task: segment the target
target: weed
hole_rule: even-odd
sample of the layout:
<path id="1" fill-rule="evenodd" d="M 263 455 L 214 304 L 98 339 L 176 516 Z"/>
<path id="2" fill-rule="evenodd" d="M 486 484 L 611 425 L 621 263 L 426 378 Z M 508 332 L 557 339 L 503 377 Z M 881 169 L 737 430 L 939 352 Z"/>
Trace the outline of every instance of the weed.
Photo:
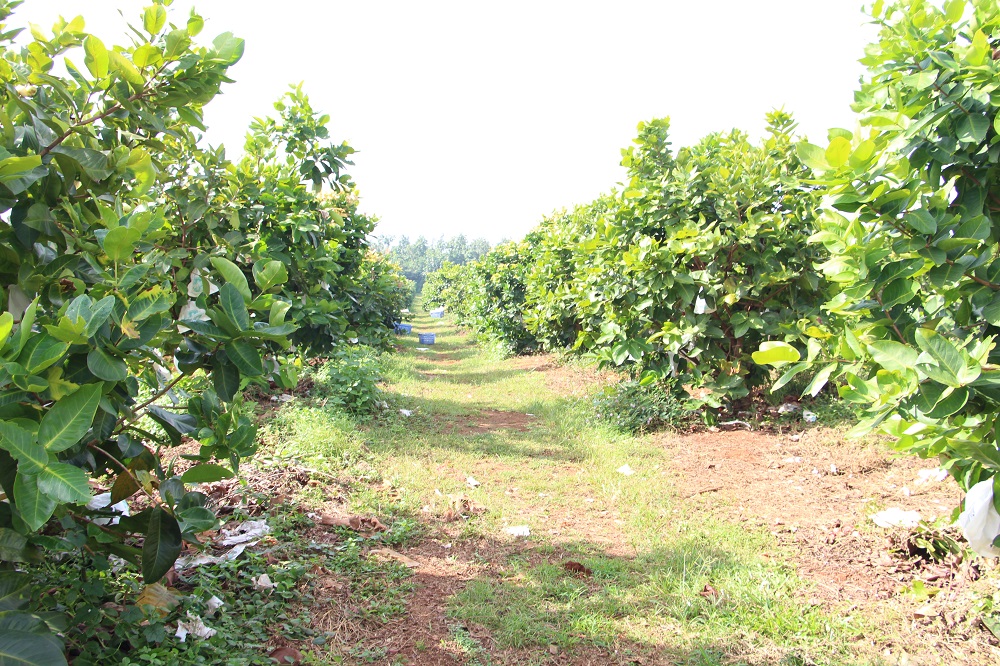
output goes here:
<path id="1" fill-rule="evenodd" d="M 228 666 L 273 664 L 266 656 L 273 637 L 316 647 L 326 644 L 330 637 L 313 627 L 309 609 L 317 602 L 311 586 L 319 570 L 333 572 L 349 586 L 345 614 L 355 621 L 382 624 L 405 612 L 405 601 L 412 588 L 409 569 L 392 562 L 384 563 L 364 558 L 365 538 L 349 530 L 338 530 L 335 544 L 319 544 L 303 540 L 302 533 L 316 524 L 291 506 L 278 506 L 266 517 L 271 528 L 272 544 L 248 549 L 236 560 L 203 565 L 183 572 L 173 585 L 177 606 L 161 610 L 137 604 L 144 587 L 136 566 L 84 553 L 58 561 L 45 561 L 29 569 L 37 582 L 51 592 L 34 601 L 33 611 L 45 617 L 55 611 L 69 615 L 74 631 L 66 631 L 71 661 L 80 666 L 115 664 L 154 666 L 182 665 Z M 173 637 L 179 621 L 187 620 L 189 613 L 202 619 L 216 634 L 208 638 L 189 638 L 183 643 Z M 393 543 L 413 533 L 413 526 L 405 522 L 389 531 Z M 275 587 L 268 590 L 253 582 L 266 573 Z M 208 601 L 215 596 L 225 604 L 215 611 Z M 237 512 L 233 517 L 239 521 L 246 517 Z"/>
<path id="2" fill-rule="evenodd" d="M 344 470 L 363 461 L 363 442 L 351 417 L 337 408 L 316 406 L 293 402 L 282 407 L 269 422 L 262 424 L 261 437 L 277 458 L 296 458 L 314 466 L 320 466 L 327 469 Z"/>
<path id="3" fill-rule="evenodd" d="M 961 540 L 961 532 L 956 526 L 948 524 L 939 519 L 932 524 L 922 521 L 905 536 L 901 539 L 897 549 L 908 557 L 916 557 L 933 562 L 943 562 L 951 555 L 960 556 L 971 555 L 966 543 Z"/>
<path id="4" fill-rule="evenodd" d="M 645 386 L 634 380 L 627 380 L 605 388 L 594 399 L 593 404 L 597 418 L 611 425 L 621 432 L 630 434 L 655 430 L 664 426 L 676 426 L 689 419 L 692 412 L 671 382 L 663 382 Z"/>
<path id="5" fill-rule="evenodd" d="M 382 378 L 382 365 L 378 351 L 369 347 L 343 345 L 336 348 L 327 361 L 314 372 L 314 396 L 325 398 L 326 404 L 341 407 L 345 410 L 357 415 L 369 415 L 387 409 L 388 405 L 378 385 Z"/>

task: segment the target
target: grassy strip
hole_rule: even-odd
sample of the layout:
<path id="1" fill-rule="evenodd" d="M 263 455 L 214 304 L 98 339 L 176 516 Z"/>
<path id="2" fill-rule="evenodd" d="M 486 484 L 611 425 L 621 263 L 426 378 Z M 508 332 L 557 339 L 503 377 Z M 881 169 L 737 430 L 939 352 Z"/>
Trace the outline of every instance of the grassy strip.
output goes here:
<path id="1" fill-rule="evenodd" d="M 722 522 L 705 513 L 691 514 L 671 490 L 670 460 L 647 439 L 624 436 L 594 421 L 589 399 L 567 397 L 549 386 L 545 373 L 519 368 L 468 344 L 455 328 L 437 320 L 418 318 L 414 331 L 435 330 L 437 343 L 418 351 L 415 339 L 404 339 L 405 353 L 386 358 L 389 400 L 394 411 L 368 423 L 357 437 L 338 416 L 324 417 L 305 405 L 289 405 L 281 418 L 296 425 L 281 446 L 285 454 L 312 460 L 326 469 L 345 468 L 381 485 L 360 486 L 350 497 L 353 510 L 374 512 L 394 522 L 444 512 L 448 495 L 466 495 L 487 509 L 487 514 L 463 524 L 450 535 L 478 546 L 497 574 L 472 580 L 449 604 L 455 623 L 453 642 L 483 664 L 490 657 L 463 626 L 468 622 L 488 628 L 497 649 L 526 649 L 544 656 L 552 646 L 561 650 L 596 649 L 667 655 L 680 664 L 749 663 L 852 663 L 851 639 L 863 633 L 859 620 L 830 614 L 807 602 L 809 588 L 786 563 L 774 538 L 765 530 Z M 475 426 L 489 421 L 488 409 L 530 416 L 523 430 Z M 533 536 L 515 542 L 502 528 L 527 524 Z M 583 564 L 593 575 L 574 575 L 562 566 L 567 559 Z M 473 490 L 465 480 L 470 475 L 482 484 Z M 616 471 L 626 464 L 635 471 L 631 476 Z"/>

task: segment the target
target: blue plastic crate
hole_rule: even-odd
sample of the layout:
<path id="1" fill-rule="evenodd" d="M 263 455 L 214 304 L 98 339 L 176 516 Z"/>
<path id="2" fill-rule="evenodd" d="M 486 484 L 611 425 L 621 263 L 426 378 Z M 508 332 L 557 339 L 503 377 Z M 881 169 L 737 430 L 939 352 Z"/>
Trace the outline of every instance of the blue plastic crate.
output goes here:
<path id="1" fill-rule="evenodd" d="M 431 345 L 435 344 L 436 333 L 418 333 L 418 340 L 420 344 L 427 345 Z"/>
<path id="2" fill-rule="evenodd" d="M 394 323 L 396 334 L 408 334 L 412 332 L 412 324 L 400 323 Z"/>

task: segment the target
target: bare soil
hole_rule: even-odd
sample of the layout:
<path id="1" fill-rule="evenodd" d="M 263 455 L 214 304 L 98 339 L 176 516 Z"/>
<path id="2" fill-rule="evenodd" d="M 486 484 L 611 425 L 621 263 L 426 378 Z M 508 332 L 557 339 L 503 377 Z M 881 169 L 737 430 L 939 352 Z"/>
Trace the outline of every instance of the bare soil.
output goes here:
<path id="1" fill-rule="evenodd" d="M 507 430 L 518 432 L 527 432 L 538 419 L 533 415 L 525 413 L 487 409 L 467 417 L 457 417 L 450 420 L 450 431 L 454 434 L 467 435 L 482 434 Z"/>
<path id="2" fill-rule="evenodd" d="M 934 478 L 935 462 L 893 455 L 886 441 L 872 440 L 861 442 L 845 440 L 835 431 L 816 429 L 785 436 L 739 431 L 659 436 L 654 440 L 671 454 L 678 490 L 694 510 L 770 529 L 795 562 L 799 575 L 814 584 L 809 601 L 833 609 L 860 610 L 875 616 L 890 603 L 907 616 L 907 623 L 892 627 L 900 636 L 899 645 L 885 645 L 905 651 L 917 663 L 995 663 L 1000 657 L 996 638 L 981 628 L 969 627 L 963 612 L 950 610 L 961 606 L 970 584 L 996 561 L 965 562 L 953 557 L 940 564 L 906 548 L 912 529 L 901 527 L 887 530 L 874 525 L 870 516 L 888 507 L 917 512 L 929 524 L 942 517 L 946 523 L 963 496 L 951 478 Z M 942 591 L 933 600 L 919 599 L 904 592 L 917 580 Z"/>

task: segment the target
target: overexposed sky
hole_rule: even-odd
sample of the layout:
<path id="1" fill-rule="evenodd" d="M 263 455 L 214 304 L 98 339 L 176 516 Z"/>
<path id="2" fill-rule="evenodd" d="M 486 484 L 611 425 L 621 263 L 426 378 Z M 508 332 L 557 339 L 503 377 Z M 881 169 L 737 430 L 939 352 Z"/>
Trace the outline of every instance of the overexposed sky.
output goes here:
<path id="1" fill-rule="evenodd" d="M 737 127 L 759 135 L 766 111 L 779 106 L 795 114 L 802 132 L 822 143 L 830 126 L 855 126 L 849 106 L 863 70 L 857 61 L 876 32 L 860 9 L 860 0 L 538 1 L 461 1 L 223 0 L 175 1 L 170 19 L 182 25 L 192 4 L 207 21 L 199 41 L 229 30 L 246 41 L 245 56 L 229 73 L 236 81 L 206 108 L 207 139 L 238 156 L 251 117 L 271 114 L 273 102 L 293 83 L 304 82 L 314 108 L 331 116 L 330 135 L 358 149 L 351 172 L 360 189 L 363 210 L 381 218 L 377 235 L 484 236 L 492 240 L 521 237 L 550 211 L 589 201 L 624 179 L 619 150 L 631 143 L 638 121 L 670 115 L 675 146 L 688 145 L 707 133 Z M 26 0 L 9 24 L 36 23 L 47 30 L 58 15 L 86 17 L 88 29 L 108 44 L 127 44 L 126 19 L 141 27 L 142 0 Z"/>

